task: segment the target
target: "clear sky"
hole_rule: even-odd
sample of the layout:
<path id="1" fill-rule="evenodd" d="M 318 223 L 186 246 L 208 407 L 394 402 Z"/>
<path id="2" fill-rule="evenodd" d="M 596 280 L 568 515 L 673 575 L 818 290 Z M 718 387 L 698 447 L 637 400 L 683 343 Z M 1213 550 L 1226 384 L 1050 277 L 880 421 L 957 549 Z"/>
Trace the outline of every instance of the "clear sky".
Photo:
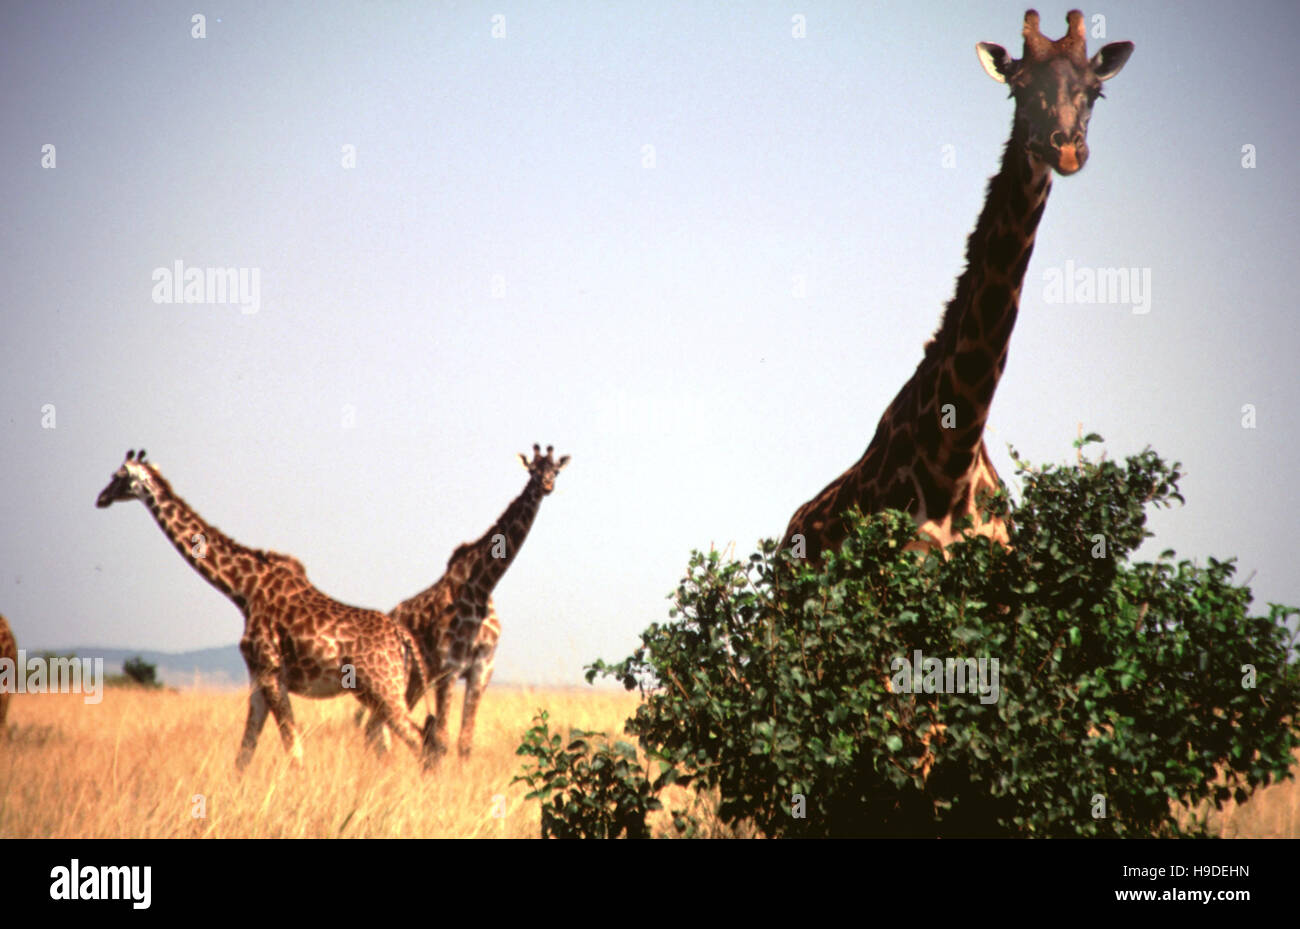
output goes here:
<path id="1" fill-rule="evenodd" d="M 297 555 L 319 588 L 340 600 L 386 610 L 435 581 L 455 545 L 482 533 L 526 483 L 515 455 L 537 441 L 573 458 L 495 595 L 504 626 L 498 680 L 577 683 L 584 662 L 624 657 L 645 625 L 663 618 L 692 548 L 734 544 L 743 555 L 864 451 L 882 410 L 915 367 L 962 267 L 963 250 L 1010 127 L 1012 104 L 978 65 L 974 42 L 998 41 L 1019 57 L 1023 5 L 1008 3 L 800 3 L 4 4 L 0 9 L 0 172 L 5 208 L 0 230 L 0 456 L 10 488 L 0 499 L 0 607 L 27 648 L 90 645 L 185 650 L 237 642 L 240 614 L 178 557 L 140 504 L 93 505 L 126 449 L 144 447 L 199 515 L 243 543 Z M 1104 435 L 1112 458 L 1151 446 L 1185 463 L 1187 505 L 1155 516 L 1155 544 L 1198 559 L 1236 555 L 1258 598 L 1297 604 L 1297 308 L 1300 9 L 1295 3 L 1111 3 L 1089 27 L 1137 48 L 1094 111 L 1085 170 L 1054 183 L 987 437 L 997 467 L 1011 478 L 1007 442 L 1034 461 L 1070 460 L 1078 422 Z M 175 265 L 256 270 L 258 305 L 155 303 L 154 270 Z M 1049 279 L 1070 269 L 1135 269 L 1151 281 L 1145 314 L 1125 304 L 1052 301 Z M 1046 33 L 1061 35 L 1067 6 L 1040 6 Z M 206 16 L 206 38 L 191 37 L 195 9 Z"/>

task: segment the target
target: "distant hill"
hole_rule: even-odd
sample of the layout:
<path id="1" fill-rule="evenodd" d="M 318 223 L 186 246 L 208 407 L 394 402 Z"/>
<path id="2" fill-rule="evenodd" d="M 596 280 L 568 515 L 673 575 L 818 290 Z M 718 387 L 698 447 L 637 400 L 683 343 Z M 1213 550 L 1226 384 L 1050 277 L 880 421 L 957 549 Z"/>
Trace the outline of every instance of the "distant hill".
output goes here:
<path id="1" fill-rule="evenodd" d="M 138 655 L 157 667 L 159 680 L 171 687 L 192 687 L 196 685 L 217 689 L 247 689 L 248 674 L 244 660 L 236 644 L 229 646 L 173 653 L 142 649 L 130 649 L 81 646 L 65 648 L 24 647 L 30 656 L 46 650 L 60 655 L 73 654 L 79 657 L 103 658 L 105 674 L 121 674 L 123 661 Z M 528 663 L 526 656 L 499 660 L 491 686 L 570 686 L 581 680 L 581 666 L 570 669 L 557 664 L 544 668 Z"/>
<path id="2" fill-rule="evenodd" d="M 72 653 L 81 658 L 103 658 L 105 674 L 121 674 L 124 661 L 137 655 L 158 668 L 158 678 L 167 686 L 186 687 L 194 686 L 197 675 L 200 686 L 216 688 L 247 688 L 248 675 L 244 660 L 236 644 L 222 647 L 174 653 L 137 649 L 82 647 L 47 649 L 28 649 L 29 655 L 42 651 L 51 651 L 60 655 Z"/>

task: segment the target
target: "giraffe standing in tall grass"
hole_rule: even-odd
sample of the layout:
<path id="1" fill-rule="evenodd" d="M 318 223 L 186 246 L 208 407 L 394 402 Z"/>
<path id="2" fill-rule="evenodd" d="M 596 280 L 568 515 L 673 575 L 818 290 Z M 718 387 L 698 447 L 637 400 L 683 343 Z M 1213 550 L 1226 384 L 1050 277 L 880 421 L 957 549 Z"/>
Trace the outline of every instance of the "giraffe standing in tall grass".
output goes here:
<path id="1" fill-rule="evenodd" d="M 451 690 L 457 678 L 463 677 L 466 682 L 457 754 L 463 758 L 471 754 L 477 709 L 490 679 L 501 627 L 490 595 L 514 559 L 531 528 L 543 498 L 553 491 L 555 478 L 571 459 L 567 454 L 556 461 L 549 445 L 544 456 L 536 443 L 531 461 L 520 453 L 519 459 L 530 474 L 527 484 L 496 521 L 477 541 L 460 545 L 450 556 L 443 576 L 430 587 L 395 607 L 389 614 L 412 633 L 422 649 L 429 676 L 421 680 L 412 674 L 406 694 L 408 708 L 414 707 L 429 685 L 435 687 L 436 703 L 434 715 L 437 727 L 430 740 L 435 758 L 448 751 L 448 718 Z M 372 742 L 383 734 L 373 714 L 365 732 Z"/>

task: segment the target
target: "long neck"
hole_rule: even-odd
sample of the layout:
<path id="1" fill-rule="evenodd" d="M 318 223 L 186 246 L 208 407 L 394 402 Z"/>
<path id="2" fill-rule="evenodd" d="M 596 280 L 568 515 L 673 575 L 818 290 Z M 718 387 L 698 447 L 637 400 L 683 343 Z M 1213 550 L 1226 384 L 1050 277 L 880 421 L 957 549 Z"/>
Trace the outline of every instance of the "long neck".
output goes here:
<path id="1" fill-rule="evenodd" d="M 954 476 L 964 473 L 976 459 L 994 392 L 1005 367 L 1011 333 L 1017 316 L 1021 288 L 1051 184 L 1050 168 L 1039 159 L 1030 159 L 1025 150 L 1025 139 L 1017 123 L 1005 150 L 1000 172 L 990 180 L 984 208 L 967 244 L 967 266 L 915 377 L 919 448 L 940 472 Z"/>
<path id="2" fill-rule="evenodd" d="M 141 498 L 162 530 L 187 562 L 211 584 L 244 610 L 258 583 L 257 567 L 265 565 L 267 553 L 245 547 L 235 542 L 219 530 L 208 524 L 177 494 L 155 470 L 146 492 Z"/>
<path id="3" fill-rule="evenodd" d="M 475 595 L 485 601 L 513 561 L 528 534 L 535 519 L 543 496 L 539 481 L 530 479 L 523 491 L 507 508 L 489 530 L 474 543 L 461 546 L 453 555 L 448 564 L 447 575 L 468 584 Z"/>

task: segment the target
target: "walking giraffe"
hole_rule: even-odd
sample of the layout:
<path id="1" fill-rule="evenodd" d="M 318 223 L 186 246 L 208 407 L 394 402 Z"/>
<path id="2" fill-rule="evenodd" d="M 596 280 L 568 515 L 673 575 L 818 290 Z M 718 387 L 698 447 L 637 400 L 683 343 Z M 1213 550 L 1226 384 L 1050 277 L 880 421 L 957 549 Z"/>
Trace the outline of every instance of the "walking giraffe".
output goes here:
<path id="1" fill-rule="evenodd" d="M 985 205 L 967 245 L 967 266 L 919 365 L 881 417 L 874 436 L 861 459 L 793 514 L 780 547 L 817 562 L 826 548 L 840 546 L 846 537 L 845 514 L 856 504 L 865 514 L 892 508 L 908 511 L 919 527 L 917 547 L 946 546 L 959 536 L 953 523 L 970 515 L 974 532 L 1006 545 L 1008 533 L 1000 518 L 984 518 L 977 508 L 981 496 L 1002 486 L 982 439 L 993 395 L 1005 366 L 1023 279 L 1050 188 L 1052 170 L 1064 176 L 1081 170 L 1089 154 L 1085 136 L 1094 101 L 1101 96 L 1102 83 L 1118 74 L 1133 51 L 1132 42 L 1109 43 L 1090 59 L 1086 56 L 1084 17 L 1077 9 L 1067 14 L 1067 34 L 1055 42 L 1041 34 L 1036 10 L 1024 14 L 1024 57 L 1015 61 L 1000 45 L 978 43 L 979 62 L 994 80 L 1008 84 L 1016 103 L 1013 125 L 999 173 L 989 181 Z"/>
<path id="2" fill-rule="evenodd" d="M 542 498 L 553 491 L 555 478 L 571 459 L 566 455 L 555 461 L 551 445 L 542 456 L 540 446 L 534 443 L 531 463 L 522 453 L 518 457 L 530 474 L 526 486 L 496 521 L 477 541 L 460 545 L 450 556 L 443 576 L 429 588 L 395 607 L 389 615 L 412 633 L 422 650 L 429 675 L 422 679 L 412 673 L 406 695 L 408 709 L 415 706 L 431 682 L 435 689 L 436 732 L 432 735 L 432 750 L 436 758 L 446 752 L 448 743 L 448 712 L 451 690 L 457 678 L 464 677 L 466 684 L 457 752 L 462 758 L 470 755 L 478 705 L 490 679 L 501 628 L 490 595 L 518 553 L 536 517 Z M 365 732 L 372 742 L 382 734 L 380 726 L 373 714 Z"/>
<path id="3" fill-rule="evenodd" d="M 154 462 L 146 462 L 143 449 L 136 455 L 130 451 L 96 501 L 101 509 L 121 500 L 140 499 L 187 562 L 210 583 L 234 602 L 246 619 L 240 647 L 250 675 L 249 711 L 236 767 L 242 770 L 251 759 L 269 709 L 274 714 L 285 748 L 294 763 L 301 762 L 302 750 L 289 699 L 290 693 L 317 698 L 333 697 L 349 690 L 417 754 L 421 748 L 421 730 L 408 717 L 401 699 L 408 680 L 422 679 L 422 659 L 410 633 L 381 613 L 343 604 L 318 591 L 308 580 L 301 562 L 287 555 L 244 547 L 201 519 L 172 489 Z"/>

